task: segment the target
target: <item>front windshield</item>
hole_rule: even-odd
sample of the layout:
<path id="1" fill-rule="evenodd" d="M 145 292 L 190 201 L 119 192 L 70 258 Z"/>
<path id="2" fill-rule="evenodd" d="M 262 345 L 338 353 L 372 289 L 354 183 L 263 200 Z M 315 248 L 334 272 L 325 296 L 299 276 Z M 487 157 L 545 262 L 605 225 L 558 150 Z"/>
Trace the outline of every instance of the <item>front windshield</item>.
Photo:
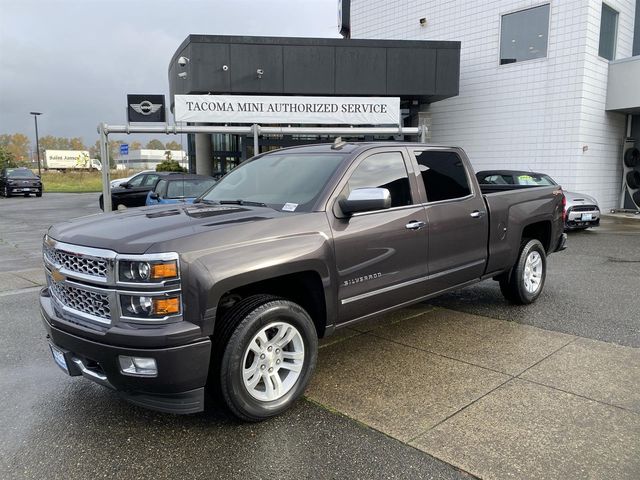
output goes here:
<path id="1" fill-rule="evenodd" d="M 532 173 L 530 174 L 517 175 L 516 180 L 518 185 L 539 186 L 548 186 L 555 185 L 555 182 L 547 175 L 534 174 Z"/>
<path id="2" fill-rule="evenodd" d="M 6 175 L 10 178 L 37 178 L 37 177 L 31 170 L 24 168 L 19 168 L 17 169 L 8 170 Z"/>
<path id="3" fill-rule="evenodd" d="M 203 201 L 222 202 L 230 202 L 237 201 L 262 203 L 279 210 L 292 211 L 310 211 L 327 182 L 344 158 L 344 154 L 310 154 L 287 152 L 273 153 L 247 161 L 222 178 L 210 191 L 203 196 Z"/>

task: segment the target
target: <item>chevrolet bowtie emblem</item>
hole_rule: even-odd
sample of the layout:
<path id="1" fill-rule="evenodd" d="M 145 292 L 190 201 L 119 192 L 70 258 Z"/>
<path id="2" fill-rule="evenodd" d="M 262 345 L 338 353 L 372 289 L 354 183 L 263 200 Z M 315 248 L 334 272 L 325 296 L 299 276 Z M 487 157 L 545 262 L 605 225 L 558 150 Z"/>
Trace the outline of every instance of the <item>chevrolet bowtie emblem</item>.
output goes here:
<path id="1" fill-rule="evenodd" d="M 60 271 L 56 269 L 52 269 L 51 272 L 52 277 L 55 282 L 62 282 L 62 281 L 66 280 L 66 278 Z"/>

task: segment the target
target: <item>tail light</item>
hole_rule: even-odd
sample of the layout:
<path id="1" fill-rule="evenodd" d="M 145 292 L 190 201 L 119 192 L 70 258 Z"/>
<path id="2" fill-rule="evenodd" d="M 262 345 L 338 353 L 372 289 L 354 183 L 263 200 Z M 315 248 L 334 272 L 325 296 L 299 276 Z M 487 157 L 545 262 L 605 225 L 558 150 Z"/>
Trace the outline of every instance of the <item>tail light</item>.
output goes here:
<path id="1" fill-rule="evenodd" d="M 566 197 L 563 193 L 562 196 L 562 205 L 563 211 L 562 215 L 563 221 L 564 223 L 566 220 L 566 214 L 567 216 L 566 208 L 567 202 Z"/>

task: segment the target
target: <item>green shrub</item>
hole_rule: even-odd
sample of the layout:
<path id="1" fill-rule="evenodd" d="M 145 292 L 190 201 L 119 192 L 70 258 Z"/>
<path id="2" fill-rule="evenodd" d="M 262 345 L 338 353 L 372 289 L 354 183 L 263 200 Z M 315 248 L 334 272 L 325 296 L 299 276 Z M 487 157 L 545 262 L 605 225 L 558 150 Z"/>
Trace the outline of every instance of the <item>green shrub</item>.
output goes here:
<path id="1" fill-rule="evenodd" d="M 180 165 L 176 160 L 167 159 L 156 166 L 156 171 L 161 172 L 186 172 L 187 170 Z"/>

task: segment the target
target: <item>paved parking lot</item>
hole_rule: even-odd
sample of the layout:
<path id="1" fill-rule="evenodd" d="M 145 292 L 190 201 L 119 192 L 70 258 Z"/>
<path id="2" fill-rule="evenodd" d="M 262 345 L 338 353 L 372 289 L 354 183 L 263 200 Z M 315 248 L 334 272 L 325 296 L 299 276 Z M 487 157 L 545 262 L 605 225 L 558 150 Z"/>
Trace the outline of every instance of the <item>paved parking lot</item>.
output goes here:
<path id="1" fill-rule="evenodd" d="M 493 282 L 487 282 L 337 333 L 322 342 L 318 370 L 303 402 L 280 418 L 257 425 L 242 425 L 217 410 L 184 418 L 145 411 L 120 401 L 115 394 L 83 379 L 65 377 L 51 361 L 38 315 L 37 292 L 42 281 L 39 250 L 41 238 L 48 224 L 97 211 L 97 194 L 46 195 L 42 198 L 0 198 L 0 323 L 4 326 L 0 341 L 0 478 L 178 477 L 233 478 L 528 478 L 636 478 L 640 467 L 640 252 L 640 221 L 625 222 L 607 218 L 601 229 L 571 234 L 569 250 L 550 258 L 548 282 L 543 296 L 532 307 L 507 306 Z"/>

